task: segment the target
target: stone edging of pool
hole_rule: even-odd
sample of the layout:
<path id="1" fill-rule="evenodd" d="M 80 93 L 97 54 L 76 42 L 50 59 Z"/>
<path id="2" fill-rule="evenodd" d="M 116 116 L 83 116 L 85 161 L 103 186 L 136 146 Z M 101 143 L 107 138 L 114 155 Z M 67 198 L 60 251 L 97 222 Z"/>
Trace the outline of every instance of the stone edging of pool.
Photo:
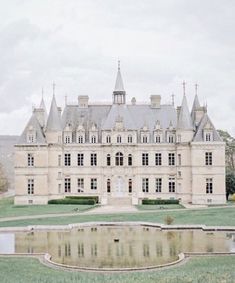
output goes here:
<path id="1" fill-rule="evenodd" d="M 158 228 L 162 230 L 192 230 L 215 231 L 235 231 L 235 226 L 216 226 L 196 225 L 198 224 L 190 225 L 167 225 L 159 223 L 145 222 L 140 222 L 137 221 L 133 222 L 87 222 L 71 224 L 61 225 L 32 225 L 21 227 L 0 227 L 0 232 L 27 232 L 31 231 L 50 230 L 70 230 L 74 228 L 90 227 L 95 226 L 141 226 Z"/>

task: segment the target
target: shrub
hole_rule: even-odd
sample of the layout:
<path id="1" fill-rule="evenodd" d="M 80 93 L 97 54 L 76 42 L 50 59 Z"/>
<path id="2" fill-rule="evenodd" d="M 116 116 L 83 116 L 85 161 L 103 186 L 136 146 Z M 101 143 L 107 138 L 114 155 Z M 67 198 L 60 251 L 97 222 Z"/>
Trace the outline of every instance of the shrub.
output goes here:
<path id="1" fill-rule="evenodd" d="M 66 204 L 83 205 L 93 205 L 95 204 L 95 200 L 90 198 L 91 199 L 72 199 L 66 198 L 64 199 L 58 199 L 50 200 L 49 199 L 48 204 Z"/>
<path id="2" fill-rule="evenodd" d="M 147 205 L 156 205 L 163 204 L 161 205 L 172 204 L 179 204 L 179 200 L 177 199 L 164 199 L 166 200 L 162 199 L 143 199 L 142 202 L 142 204 Z"/>
<path id="3" fill-rule="evenodd" d="M 164 218 L 164 220 L 165 224 L 170 225 L 174 222 L 174 218 L 168 215 Z"/>
<path id="4" fill-rule="evenodd" d="M 231 200 L 234 201 L 235 201 L 235 193 L 231 196 Z"/>
<path id="5" fill-rule="evenodd" d="M 94 203 L 98 203 L 99 199 L 99 197 L 97 196 L 66 196 L 66 199 L 74 199 L 79 200 L 77 199 L 81 200 L 92 199 L 96 202 Z"/>

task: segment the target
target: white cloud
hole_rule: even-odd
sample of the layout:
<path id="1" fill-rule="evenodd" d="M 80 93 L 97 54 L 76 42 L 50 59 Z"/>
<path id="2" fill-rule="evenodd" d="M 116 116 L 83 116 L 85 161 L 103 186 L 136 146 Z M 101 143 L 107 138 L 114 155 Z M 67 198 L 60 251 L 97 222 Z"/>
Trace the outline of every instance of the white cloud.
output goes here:
<path id="1" fill-rule="evenodd" d="M 187 80 L 187 91 L 188 99 L 192 103 L 194 92 L 193 83 L 198 82 L 200 86 L 199 95 L 201 102 L 207 101 L 209 114 L 217 128 L 221 127 L 230 131 L 235 134 L 233 123 L 235 116 L 233 109 L 235 86 L 234 80 L 235 74 L 235 38 L 232 36 L 235 24 L 235 2 L 230 0 L 221 1 L 199 0 L 164 0 L 157 1 L 125 0 L 74 0 L 28 1 L 18 0 L 6 1 L 0 0 L 0 118 L 0 134 L 19 134 L 25 126 L 25 120 L 30 118 L 31 113 L 24 113 L 22 118 L 18 120 L 19 111 L 31 110 L 31 104 L 36 104 L 40 101 L 41 87 L 44 86 L 48 109 L 51 96 L 52 82 L 55 81 L 58 104 L 63 104 L 66 93 L 69 101 L 76 100 L 78 94 L 88 94 L 91 100 L 111 100 L 111 96 L 114 85 L 117 58 L 121 59 L 123 77 L 129 100 L 134 95 L 139 101 L 148 100 L 151 93 L 161 93 L 164 101 L 169 101 L 171 93 L 175 93 L 177 105 L 181 103 L 182 91 L 181 83 L 183 79 Z M 11 121 L 6 128 L 6 120 Z"/>

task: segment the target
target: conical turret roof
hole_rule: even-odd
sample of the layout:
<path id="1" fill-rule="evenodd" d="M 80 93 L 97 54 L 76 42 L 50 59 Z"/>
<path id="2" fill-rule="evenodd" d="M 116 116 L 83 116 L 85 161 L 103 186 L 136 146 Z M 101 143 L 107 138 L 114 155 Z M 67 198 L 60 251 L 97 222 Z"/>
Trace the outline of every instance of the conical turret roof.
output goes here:
<path id="1" fill-rule="evenodd" d="M 53 99 L 52 100 L 49 114 L 47 122 L 47 128 L 46 126 L 47 131 L 60 131 L 62 130 L 61 119 L 60 113 L 59 113 L 55 98 L 55 95 L 53 95 Z"/>
<path id="2" fill-rule="evenodd" d="M 184 94 L 183 98 L 182 103 L 180 110 L 178 121 L 178 129 L 191 130 L 193 129 L 193 125 L 191 117 L 188 106 L 186 97 Z"/>
<path id="3" fill-rule="evenodd" d="M 194 98 L 193 106 L 192 107 L 192 111 L 197 109 L 200 108 L 200 105 L 197 93 Z"/>
<path id="4" fill-rule="evenodd" d="M 116 80 L 114 91 L 115 92 L 123 92 L 125 91 L 124 88 L 123 82 L 120 69 L 120 64 L 119 62 L 118 69 Z"/>

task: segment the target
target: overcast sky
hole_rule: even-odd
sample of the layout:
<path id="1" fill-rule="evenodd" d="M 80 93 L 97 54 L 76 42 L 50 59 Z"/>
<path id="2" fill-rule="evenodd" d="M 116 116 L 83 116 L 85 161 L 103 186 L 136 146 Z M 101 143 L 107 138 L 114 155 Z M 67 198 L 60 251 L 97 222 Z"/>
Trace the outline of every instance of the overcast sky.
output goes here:
<path id="1" fill-rule="evenodd" d="M 0 134 L 20 134 L 31 115 L 32 106 L 40 103 L 42 86 L 44 90 L 44 95 L 48 111 L 52 95 L 52 82 L 56 82 L 56 97 L 58 106 L 64 107 L 64 96 L 68 95 L 68 102 L 77 102 L 77 95 L 89 95 L 90 101 L 111 101 L 117 69 L 117 60 L 121 59 L 121 71 L 129 102 L 133 96 L 139 101 L 148 101 L 151 94 L 162 94 L 162 103 L 169 103 L 171 94 L 175 94 L 176 105 L 181 104 L 182 94 L 182 80 L 186 81 L 186 94 L 191 109 L 195 82 L 199 84 L 199 97 L 201 104 L 207 103 L 209 115 L 217 128 L 225 129 L 235 136 L 235 0 L 229 0 L 82 0 L 0 0 Z"/>

